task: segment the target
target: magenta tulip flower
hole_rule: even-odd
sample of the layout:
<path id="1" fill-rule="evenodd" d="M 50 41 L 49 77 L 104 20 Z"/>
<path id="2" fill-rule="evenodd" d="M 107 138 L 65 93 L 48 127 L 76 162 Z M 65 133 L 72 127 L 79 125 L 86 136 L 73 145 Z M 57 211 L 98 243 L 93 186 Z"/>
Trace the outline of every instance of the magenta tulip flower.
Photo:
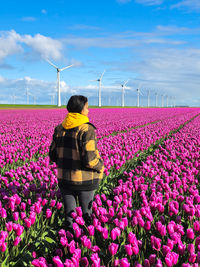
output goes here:
<path id="1" fill-rule="evenodd" d="M 21 239 L 18 235 L 13 242 L 13 246 L 16 246 L 20 243 Z"/>
<path id="2" fill-rule="evenodd" d="M 151 236 L 151 244 L 152 248 L 158 251 L 160 250 L 161 246 L 161 239 L 159 238 L 154 237 L 156 236 Z"/>
<path id="3" fill-rule="evenodd" d="M 54 258 L 53 256 L 53 261 L 55 266 L 58 267 L 64 267 L 64 265 L 61 260 L 59 256 L 55 256 Z"/>
<path id="4" fill-rule="evenodd" d="M 49 209 L 47 209 L 46 212 L 46 218 L 49 219 L 51 217 L 52 213 L 53 212 Z"/>
<path id="5" fill-rule="evenodd" d="M 134 253 L 133 252 L 131 244 L 127 244 L 129 245 L 125 245 L 125 250 L 127 255 L 130 256 Z"/>
<path id="6" fill-rule="evenodd" d="M 193 229 L 192 228 L 188 228 L 187 231 L 187 238 L 192 239 L 193 240 L 195 235 L 194 234 Z"/>
<path id="7" fill-rule="evenodd" d="M 109 252 L 112 256 L 116 254 L 118 250 L 119 245 L 115 243 L 111 243 L 108 247 Z"/>

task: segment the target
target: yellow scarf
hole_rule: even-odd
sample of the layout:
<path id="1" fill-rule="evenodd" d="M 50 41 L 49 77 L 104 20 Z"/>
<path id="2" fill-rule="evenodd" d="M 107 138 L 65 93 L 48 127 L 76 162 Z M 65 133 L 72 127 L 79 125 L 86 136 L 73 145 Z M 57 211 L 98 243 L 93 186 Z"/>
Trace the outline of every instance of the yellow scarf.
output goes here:
<path id="1" fill-rule="evenodd" d="M 89 122 L 89 118 L 86 116 L 79 113 L 73 113 L 69 112 L 62 123 L 62 125 L 65 129 L 69 129 L 74 128 L 83 124 Z"/>

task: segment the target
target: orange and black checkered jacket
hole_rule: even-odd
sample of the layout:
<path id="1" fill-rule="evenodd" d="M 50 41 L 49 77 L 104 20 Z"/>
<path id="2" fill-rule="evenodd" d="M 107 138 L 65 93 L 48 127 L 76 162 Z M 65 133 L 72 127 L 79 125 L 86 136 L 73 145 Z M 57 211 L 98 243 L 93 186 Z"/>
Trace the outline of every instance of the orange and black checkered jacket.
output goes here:
<path id="1" fill-rule="evenodd" d="M 104 165 L 97 148 L 97 142 L 95 130 L 97 128 L 92 124 L 88 122 L 74 128 L 70 129 L 65 129 L 61 124 L 56 127 L 54 131 L 53 138 L 52 142 L 49 149 L 49 156 L 51 161 L 56 162 L 57 165 L 58 175 L 57 177 L 59 186 L 66 187 L 73 190 L 92 190 L 97 189 L 101 179 L 103 178 Z"/>

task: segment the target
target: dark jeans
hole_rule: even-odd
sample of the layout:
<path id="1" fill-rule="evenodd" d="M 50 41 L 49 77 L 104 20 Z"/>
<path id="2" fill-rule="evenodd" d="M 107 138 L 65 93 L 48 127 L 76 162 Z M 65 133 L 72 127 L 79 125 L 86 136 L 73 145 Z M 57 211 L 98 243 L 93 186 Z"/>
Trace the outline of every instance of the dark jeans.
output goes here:
<path id="1" fill-rule="evenodd" d="M 72 229 L 73 219 L 71 216 L 71 212 L 76 212 L 75 208 L 76 208 L 77 204 L 76 206 L 77 199 L 78 197 L 79 206 L 81 206 L 82 210 L 83 216 L 82 216 L 85 221 L 86 224 L 90 223 L 92 210 L 92 204 L 95 190 L 89 191 L 74 191 L 64 188 L 60 187 L 60 189 L 62 196 L 64 204 L 65 220 L 66 227 L 69 229 Z"/>

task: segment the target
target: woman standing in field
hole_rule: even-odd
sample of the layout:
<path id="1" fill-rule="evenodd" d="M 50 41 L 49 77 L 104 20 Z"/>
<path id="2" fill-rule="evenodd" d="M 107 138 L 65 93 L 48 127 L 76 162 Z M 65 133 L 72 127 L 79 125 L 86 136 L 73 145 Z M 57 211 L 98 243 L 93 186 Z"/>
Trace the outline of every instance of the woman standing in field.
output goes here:
<path id="1" fill-rule="evenodd" d="M 97 148 L 97 142 L 95 130 L 96 128 L 93 124 L 89 123 L 88 112 L 88 101 L 87 97 L 79 95 L 74 95 L 68 100 L 67 107 L 68 113 L 63 122 L 56 127 L 54 131 L 53 138 L 49 151 L 50 160 L 57 163 L 58 177 L 58 183 L 63 199 L 64 205 L 66 226 L 68 230 L 72 230 L 73 219 L 71 216 L 71 212 L 75 212 L 77 196 L 83 213 L 83 218 L 87 225 L 90 221 L 90 217 L 92 212 L 92 204 L 95 190 L 98 188 L 100 181 L 103 177 L 104 165 Z"/>

